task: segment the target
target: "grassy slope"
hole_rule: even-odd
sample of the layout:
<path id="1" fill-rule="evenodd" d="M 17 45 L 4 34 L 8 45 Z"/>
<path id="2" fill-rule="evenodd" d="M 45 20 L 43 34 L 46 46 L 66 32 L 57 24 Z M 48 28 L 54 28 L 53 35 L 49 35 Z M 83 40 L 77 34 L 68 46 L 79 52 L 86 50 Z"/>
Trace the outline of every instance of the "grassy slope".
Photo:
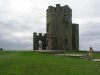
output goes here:
<path id="1" fill-rule="evenodd" d="M 3 51 L 5 52 L 0 52 L 0 75 L 100 75 L 100 62 L 96 62 L 89 60 L 74 58 L 59 56 L 47 54 L 45 54 L 34 52 L 29 51 L 21 52 L 23 51 L 17 52 L 12 52 L 8 51 L 10 52 Z M 100 57 L 100 54 L 98 53 L 99 54 L 95 54 L 96 57 Z"/>

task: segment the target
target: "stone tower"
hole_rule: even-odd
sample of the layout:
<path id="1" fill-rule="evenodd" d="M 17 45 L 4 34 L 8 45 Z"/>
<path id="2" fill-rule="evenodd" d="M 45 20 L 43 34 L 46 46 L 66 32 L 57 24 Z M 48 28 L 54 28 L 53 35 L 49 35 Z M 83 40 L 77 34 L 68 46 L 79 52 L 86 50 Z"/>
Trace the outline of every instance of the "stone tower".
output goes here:
<path id="1" fill-rule="evenodd" d="M 47 30 L 47 41 L 48 49 L 51 50 L 64 50 L 68 49 L 72 50 L 73 49 L 78 50 L 79 48 L 79 37 L 78 28 L 78 24 L 72 24 L 72 9 L 67 5 L 61 7 L 60 4 L 56 4 L 56 7 L 50 6 L 48 7 L 47 12 L 47 17 L 46 15 L 47 19 L 47 26 L 46 24 Z"/>
<path id="2" fill-rule="evenodd" d="M 73 45 L 72 46 L 73 50 L 79 50 L 79 25 L 77 24 L 72 24 L 72 33 L 73 34 L 72 37 L 73 35 L 72 40 Z"/>
<path id="3" fill-rule="evenodd" d="M 33 50 L 38 50 L 38 46 L 39 46 L 38 42 L 40 39 L 43 43 L 43 50 L 47 49 L 50 50 L 79 50 L 79 25 L 77 24 L 73 24 L 72 21 L 72 10 L 68 5 L 62 6 L 59 5 L 61 4 L 56 4 L 56 7 L 50 6 L 48 8 L 46 12 L 47 13 L 46 16 L 47 23 L 46 24 L 46 33 L 43 37 L 41 32 L 38 36 L 37 33 L 33 33 Z"/>

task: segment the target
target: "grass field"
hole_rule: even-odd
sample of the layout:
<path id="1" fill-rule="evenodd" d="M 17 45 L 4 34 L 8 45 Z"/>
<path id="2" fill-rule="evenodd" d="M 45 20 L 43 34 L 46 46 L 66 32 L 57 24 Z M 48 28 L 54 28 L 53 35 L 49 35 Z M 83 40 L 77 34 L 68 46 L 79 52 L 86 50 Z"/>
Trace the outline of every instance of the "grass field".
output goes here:
<path id="1" fill-rule="evenodd" d="M 100 62 L 96 62 L 89 60 L 82 59 L 78 58 L 74 58 L 61 56 L 53 55 L 51 54 L 41 53 L 29 51 L 3 51 L 1 52 L 0 53 L 0 75 L 100 75 Z M 100 53 L 96 53 L 93 55 L 97 58 L 100 58 Z M 78 53 L 80 53 L 79 51 Z"/>

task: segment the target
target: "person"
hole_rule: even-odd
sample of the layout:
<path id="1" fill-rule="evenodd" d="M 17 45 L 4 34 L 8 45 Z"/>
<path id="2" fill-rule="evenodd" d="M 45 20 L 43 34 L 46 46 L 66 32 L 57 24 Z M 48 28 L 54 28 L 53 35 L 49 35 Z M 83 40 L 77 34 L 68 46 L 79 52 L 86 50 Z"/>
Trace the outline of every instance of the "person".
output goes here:
<path id="1" fill-rule="evenodd" d="M 94 49 L 93 51 L 92 47 L 90 47 L 89 50 L 88 54 L 89 58 L 93 58 L 93 53 Z"/>
<path id="2" fill-rule="evenodd" d="M 42 42 L 43 41 L 39 40 L 39 50 L 42 50 Z"/>

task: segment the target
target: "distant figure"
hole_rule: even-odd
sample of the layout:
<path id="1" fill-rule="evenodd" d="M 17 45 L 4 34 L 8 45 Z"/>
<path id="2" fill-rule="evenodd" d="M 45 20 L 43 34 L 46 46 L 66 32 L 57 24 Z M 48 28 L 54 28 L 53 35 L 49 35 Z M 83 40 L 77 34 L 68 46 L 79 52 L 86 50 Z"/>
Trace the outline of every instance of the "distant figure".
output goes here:
<path id="1" fill-rule="evenodd" d="M 3 48 L 0 48 L 0 51 L 3 51 Z"/>
<path id="2" fill-rule="evenodd" d="M 89 54 L 89 58 L 93 58 L 93 51 L 94 51 L 91 46 L 89 49 L 88 56 Z"/>
<path id="3" fill-rule="evenodd" d="M 39 40 L 39 50 L 42 50 L 42 42 L 43 41 Z"/>

